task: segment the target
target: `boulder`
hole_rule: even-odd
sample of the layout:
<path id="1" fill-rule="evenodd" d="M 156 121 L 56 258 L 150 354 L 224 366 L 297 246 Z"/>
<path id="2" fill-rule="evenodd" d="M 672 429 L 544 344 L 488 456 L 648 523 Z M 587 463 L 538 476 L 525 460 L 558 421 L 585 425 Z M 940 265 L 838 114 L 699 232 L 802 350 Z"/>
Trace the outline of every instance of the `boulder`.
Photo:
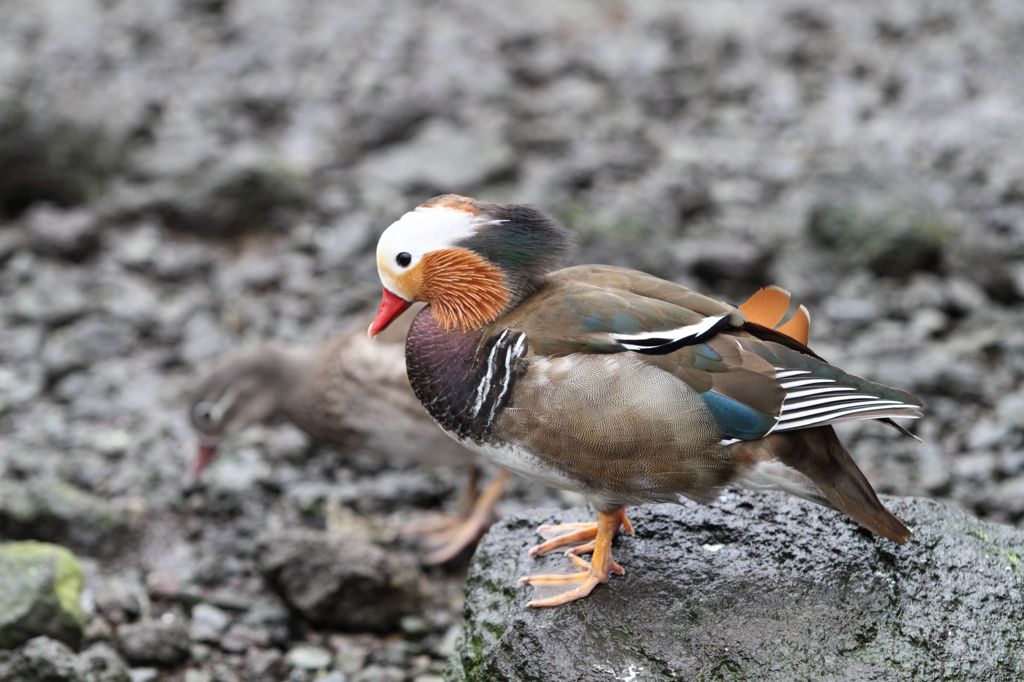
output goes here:
<path id="1" fill-rule="evenodd" d="M 518 576 L 571 571 L 561 554 L 529 559 L 525 550 L 538 540 L 534 530 L 541 523 L 584 520 L 585 514 L 529 512 L 494 525 L 475 554 L 467 580 L 464 631 L 449 663 L 452 680 L 621 680 L 718 679 L 741 680 L 1024 679 L 1024 531 L 980 521 L 954 508 L 923 499 L 887 498 L 885 503 L 915 531 L 911 541 L 902 546 L 872 536 L 834 511 L 779 494 L 728 493 L 712 505 L 654 505 L 630 510 L 637 535 L 617 539 L 614 556 L 626 570 L 582 601 L 552 609 L 533 610 L 525 606 L 535 589 L 517 585 Z"/>
<path id="2" fill-rule="evenodd" d="M 35 251 L 43 255 L 64 257 L 71 260 L 81 260 L 94 252 L 99 245 L 99 225 L 94 213 L 86 209 L 65 210 L 46 203 L 38 204 L 27 212 L 26 221 L 29 243 Z"/>
<path id="3" fill-rule="evenodd" d="M 0 536 L 19 539 L 35 539 L 60 543 L 91 554 L 110 555 L 130 539 L 130 521 L 127 514 L 100 497 L 71 484 L 54 478 L 42 477 L 25 482 L 0 481 Z"/>
<path id="4" fill-rule="evenodd" d="M 22 104 L 27 97 L 0 98 L 0 176 L 5 180 L 0 185 L 0 215 L 17 215 L 37 201 L 70 207 L 87 202 L 102 194 L 111 176 L 128 164 L 124 143 L 99 126 L 76 121 L 62 112 L 53 110 L 29 109 Z"/>
<path id="5" fill-rule="evenodd" d="M 421 575 L 415 558 L 408 554 L 388 551 L 358 538 L 309 530 L 291 530 L 268 536 L 263 540 L 259 560 L 262 573 L 289 605 L 312 624 L 345 630 L 386 632 L 397 630 L 402 617 L 416 611 L 421 600 Z"/>
<path id="6" fill-rule="evenodd" d="M 14 648 L 36 636 L 44 635 L 76 645 L 81 640 L 84 623 L 84 617 L 80 605 L 83 582 L 82 568 L 73 554 L 63 547 L 46 543 L 27 541 L 0 544 L 0 649 Z"/>
<path id="7" fill-rule="evenodd" d="M 951 241 L 954 229 L 938 210 L 930 208 L 922 201 L 898 199 L 896 194 L 872 191 L 845 192 L 841 197 L 827 198 L 814 205 L 809 214 L 807 231 L 811 241 L 831 252 L 831 258 L 838 267 L 859 270 L 865 268 L 880 276 L 906 277 L 917 271 L 941 271 L 944 253 Z"/>
<path id="8" fill-rule="evenodd" d="M 415 137 L 376 154 L 365 165 L 363 172 L 368 183 L 381 183 L 424 194 L 438 193 L 456 188 L 472 188 L 507 174 L 515 167 L 515 157 L 496 126 L 458 126 L 445 122 L 435 122 L 424 127 Z"/>
<path id="9" fill-rule="evenodd" d="M 172 666 L 187 660 L 190 654 L 190 641 L 188 627 L 180 620 L 166 616 L 162 619 L 123 625 L 118 628 L 117 635 L 120 652 L 130 664 L 137 665 Z"/>
<path id="10" fill-rule="evenodd" d="M 131 678 L 125 664 L 115 652 L 104 644 L 97 644 L 77 655 L 63 643 L 40 635 L 13 652 L 0 652 L 0 682 L 129 682 Z"/>

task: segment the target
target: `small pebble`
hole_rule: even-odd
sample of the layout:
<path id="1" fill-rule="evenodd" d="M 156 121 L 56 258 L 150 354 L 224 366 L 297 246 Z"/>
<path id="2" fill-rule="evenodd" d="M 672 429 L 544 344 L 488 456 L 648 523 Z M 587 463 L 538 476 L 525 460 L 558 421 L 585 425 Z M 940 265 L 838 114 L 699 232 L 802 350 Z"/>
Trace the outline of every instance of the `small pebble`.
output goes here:
<path id="1" fill-rule="evenodd" d="M 318 670 L 327 668 L 331 664 L 332 658 L 330 652 L 320 647 L 305 645 L 301 645 L 291 648 L 286 656 L 286 661 L 290 666 L 306 670 Z"/>

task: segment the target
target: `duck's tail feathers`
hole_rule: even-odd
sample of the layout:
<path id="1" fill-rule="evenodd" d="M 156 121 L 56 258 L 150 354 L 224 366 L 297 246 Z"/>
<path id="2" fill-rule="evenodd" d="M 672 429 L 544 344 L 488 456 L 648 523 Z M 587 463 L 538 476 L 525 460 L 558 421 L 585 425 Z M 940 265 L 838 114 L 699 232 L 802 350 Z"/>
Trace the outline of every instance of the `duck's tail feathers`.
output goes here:
<path id="1" fill-rule="evenodd" d="M 913 533 L 882 504 L 870 484 L 839 440 L 832 426 L 826 426 L 774 434 L 760 440 L 737 443 L 731 446 L 741 467 L 738 483 L 750 488 L 775 488 L 839 510 L 870 531 L 900 544 L 905 543 Z"/>

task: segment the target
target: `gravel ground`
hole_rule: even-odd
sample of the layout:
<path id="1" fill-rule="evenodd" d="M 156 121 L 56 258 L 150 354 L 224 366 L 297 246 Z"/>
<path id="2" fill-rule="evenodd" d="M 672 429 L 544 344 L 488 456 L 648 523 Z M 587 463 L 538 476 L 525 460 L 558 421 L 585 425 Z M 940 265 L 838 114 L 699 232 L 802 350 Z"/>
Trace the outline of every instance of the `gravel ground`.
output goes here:
<path id="1" fill-rule="evenodd" d="M 461 569 L 423 571 L 386 529 L 395 516 L 447 503 L 460 477 L 448 471 L 381 469 L 381 463 L 312 447 L 292 428 L 258 429 L 244 437 L 198 490 L 181 483 L 193 446 L 183 409 L 195 371 L 220 353 L 268 337 L 307 342 L 327 336 L 377 295 L 372 248 L 379 231 L 408 208 L 441 191 L 536 203 L 561 218 L 580 235 L 576 260 L 629 264 L 736 301 L 768 281 L 784 285 L 812 309 L 814 347 L 852 371 L 915 391 L 928 402 L 928 418 L 915 427 L 923 445 L 871 425 L 842 430 L 859 462 L 881 492 L 946 499 L 988 519 L 1024 525 L 1024 109 L 1024 5 L 1017 0 L 874 2 L 551 2 L 514 8 L 453 0 L 421 3 L 315 0 L 4 0 L 0 16 L 0 533 L 61 541 L 86 562 L 87 645 L 114 645 L 138 680 L 310 679 L 329 668 L 334 680 L 434 680 L 454 640 L 461 604 Z M 324 567 L 343 585 L 350 569 L 328 560 L 354 543 L 394 545 L 381 560 L 408 598 L 387 624 L 339 623 L 320 607 L 338 595 L 306 595 L 308 609 L 290 610 L 278 595 L 290 592 L 282 561 Z M 544 494 L 520 484 L 508 507 L 528 506 Z"/>

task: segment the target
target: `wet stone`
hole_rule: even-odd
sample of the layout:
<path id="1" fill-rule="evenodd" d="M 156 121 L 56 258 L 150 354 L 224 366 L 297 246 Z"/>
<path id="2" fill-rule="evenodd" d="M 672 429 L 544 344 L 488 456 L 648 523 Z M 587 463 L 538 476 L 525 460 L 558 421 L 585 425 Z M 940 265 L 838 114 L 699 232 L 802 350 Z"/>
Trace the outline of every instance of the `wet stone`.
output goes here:
<path id="1" fill-rule="evenodd" d="M 535 511 L 499 522 L 476 550 L 467 583 L 464 628 L 448 676 L 455 680 L 575 679 L 579 671 L 599 665 L 602 676 L 643 679 L 694 679 L 717 670 L 739 679 L 898 679 L 909 678 L 1016 679 L 1024 674 L 1024 632 L 1017 626 L 1024 603 L 1024 531 L 980 521 L 951 506 L 923 499 L 885 498 L 885 503 L 915 531 L 905 546 L 874 537 L 833 511 L 781 494 L 730 493 L 711 505 L 652 505 L 630 509 L 636 536 L 619 538 L 613 554 L 627 570 L 580 602 L 552 609 L 526 608 L 534 589 L 517 584 L 518 576 L 570 570 L 560 554 L 530 559 L 525 550 L 536 541 L 535 526 L 566 515 Z M 618 642 L 624 635 L 632 645 L 623 648 Z M 766 639 L 777 643 L 765 649 Z"/>
<path id="2" fill-rule="evenodd" d="M 42 205 L 29 211 L 25 219 L 30 243 L 35 250 L 44 255 L 58 256 L 70 259 L 79 260 L 85 258 L 95 250 L 99 242 L 97 217 L 91 212 L 86 210 L 65 211 L 50 205 Z"/>
<path id="3" fill-rule="evenodd" d="M 258 561 L 265 576 L 288 603 L 310 621 L 320 625 L 356 631 L 388 631 L 397 629 L 401 618 L 417 609 L 421 598 L 420 573 L 414 557 L 391 550 L 387 551 L 359 539 L 310 531 L 291 530 L 264 537 Z"/>
<path id="4" fill-rule="evenodd" d="M 129 663 L 137 665 L 173 666 L 188 659 L 190 648 L 189 633 L 184 623 L 174 617 L 151 621 L 125 625 L 117 628 L 118 645 L 122 654 Z"/>
<path id="5" fill-rule="evenodd" d="M 332 657 L 329 651 L 323 648 L 314 646 L 304 645 L 295 647 L 289 650 L 285 658 L 287 662 L 290 666 L 306 670 L 320 670 L 326 668 L 331 665 Z"/>
<path id="6" fill-rule="evenodd" d="M 190 636 L 194 641 L 214 643 L 218 642 L 221 636 L 230 624 L 231 620 L 229 615 L 222 610 L 209 604 L 200 604 L 194 607 L 191 615 Z"/>

